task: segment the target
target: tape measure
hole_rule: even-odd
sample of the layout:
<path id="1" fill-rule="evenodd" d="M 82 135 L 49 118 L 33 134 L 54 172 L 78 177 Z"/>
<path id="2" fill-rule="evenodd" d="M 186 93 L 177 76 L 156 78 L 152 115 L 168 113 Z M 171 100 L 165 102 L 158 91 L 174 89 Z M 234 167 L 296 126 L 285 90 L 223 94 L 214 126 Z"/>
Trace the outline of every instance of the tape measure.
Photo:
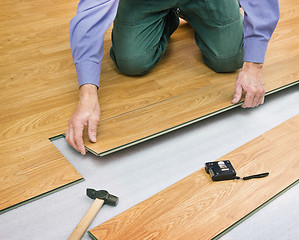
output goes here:
<path id="1" fill-rule="evenodd" d="M 236 176 L 236 172 L 231 163 L 229 160 L 225 160 L 221 161 L 209 162 L 205 163 L 205 168 L 206 172 L 210 175 L 213 181 L 220 181 L 225 180 L 240 179 L 247 180 L 255 178 L 261 178 L 265 177 L 269 175 L 269 172 L 253 175 L 241 178 L 241 177 Z"/>

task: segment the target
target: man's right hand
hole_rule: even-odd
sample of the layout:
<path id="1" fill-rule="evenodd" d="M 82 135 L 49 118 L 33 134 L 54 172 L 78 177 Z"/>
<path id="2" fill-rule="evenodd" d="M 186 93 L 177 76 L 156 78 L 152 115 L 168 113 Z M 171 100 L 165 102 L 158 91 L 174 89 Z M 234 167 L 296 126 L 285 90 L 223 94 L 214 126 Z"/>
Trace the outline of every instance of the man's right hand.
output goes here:
<path id="1" fill-rule="evenodd" d="M 83 140 L 83 131 L 85 126 L 88 126 L 88 136 L 91 142 L 96 142 L 97 128 L 98 122 L 100 118 L 100 109 L 97 92 L 97 86 L 90 84 L 85 84 L 80 87 L 79 100 L 78 104 L 75 110 L 68 123 L 68 128 L 65 133 L 66 140 L 69 144 L 83 155 L 87 154 L 86 153 Z"/>

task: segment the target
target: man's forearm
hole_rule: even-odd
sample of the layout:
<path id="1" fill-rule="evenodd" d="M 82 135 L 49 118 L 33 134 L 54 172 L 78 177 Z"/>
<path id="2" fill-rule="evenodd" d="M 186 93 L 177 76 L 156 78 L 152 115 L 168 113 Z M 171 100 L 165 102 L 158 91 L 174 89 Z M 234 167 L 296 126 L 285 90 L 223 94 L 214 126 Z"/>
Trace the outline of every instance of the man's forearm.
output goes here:
<path id="1" fill-rule="evenodd" d="M 85 84 L 93 84 L 99 87 L 99 83 L 101 67 L 101 63 L 103 55 L 103 49 L 104 33 L 114 20 L 116 13 L 118 4 L 118 0 L 81 0 L 78 5 L 76 16 L 70 21 L 70 40 L 73 59 L 76 66 L 77 75 L 78 77 L 79 87 Z"/>
<path id="2" fill-rule="evenodd" d="M 239 2 L 242 7 L 244 11 L 244 61 L 248 62 L 263 63 L 267 49 L 268 43 L 277 24 L 280 15 L 279 6 L 278 0 L 239 0 Z"/>

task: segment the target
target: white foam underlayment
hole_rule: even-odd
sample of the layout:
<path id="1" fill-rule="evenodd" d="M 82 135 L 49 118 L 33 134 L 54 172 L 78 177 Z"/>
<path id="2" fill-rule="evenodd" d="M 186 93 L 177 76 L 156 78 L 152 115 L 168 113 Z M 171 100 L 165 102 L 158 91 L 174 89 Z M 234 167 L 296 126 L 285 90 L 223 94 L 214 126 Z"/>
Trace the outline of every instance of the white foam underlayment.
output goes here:
<path id="1" fill-rule="evenodd" d="M 104 157 L 97 157 L 90 153 L 85 156 L 81 155 L 68 146 L 64 139 L 55 140 L 53 143 L 79 172 L 85 178 L 84 182 L 78 184 L 0 215 L 0 240 L 36 240 L 45 239 L 54 240 L 67 239 L 93 201 L 85 195 L 86 188 L 105 189 L 121 198 L 117 207 L 104 206 L 94 220 L 89 229 L 94 227 L 146 199 L 204 166 L 205 162 L 215 160 L 262 134 L 299 113 L 299 85 L 290 88 L 274 94 L 267 97 L 264 105 L 254 109 L 247 109 L 237 108 L 170 133 Z M 222 237 L 223 240 L 282 239 L 299 239 L 299 188 L 298 184 Z M 86 232 L 82 239 L 91 239 Z"/>

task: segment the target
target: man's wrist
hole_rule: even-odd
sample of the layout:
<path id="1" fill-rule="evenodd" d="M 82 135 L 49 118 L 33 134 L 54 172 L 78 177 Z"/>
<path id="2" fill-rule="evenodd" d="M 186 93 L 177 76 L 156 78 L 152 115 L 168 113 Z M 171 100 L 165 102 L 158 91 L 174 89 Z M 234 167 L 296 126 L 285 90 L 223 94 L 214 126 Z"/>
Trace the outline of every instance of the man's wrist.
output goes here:
<path id="1" fill-rule="evenodd" d="M 246 71 L 247 70 L 252 70 L 261 71 L 263 66 L 263 63 L 262 63 L 246 62 L 246 60 L 243 64 L 243 65 L 242 69 Z"/>
<path id="2" fill-rule="evenodd" d="M 98 90 L 97 86 L 93 84 L 85 84 L 81 86 L 79 90 L 79 98 L 82 99 L 87 98 L 91 98 L 96 97 L 97 99 Z"/>

